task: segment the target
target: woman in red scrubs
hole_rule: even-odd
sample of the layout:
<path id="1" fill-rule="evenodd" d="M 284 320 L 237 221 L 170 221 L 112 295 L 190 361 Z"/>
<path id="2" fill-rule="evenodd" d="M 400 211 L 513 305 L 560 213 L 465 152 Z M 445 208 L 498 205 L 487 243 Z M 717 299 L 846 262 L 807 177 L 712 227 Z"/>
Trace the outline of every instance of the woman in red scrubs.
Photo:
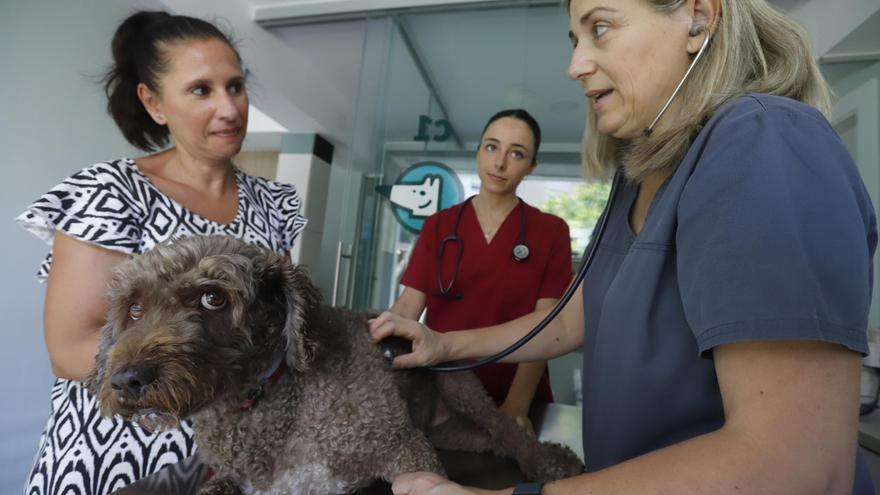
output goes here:
<path id="1" fill-rule="evenodd" d="M 478 194 L 459 204 L 438 212 L 426 219 L 402 281 L 405 289 L 389 311 L 416 320 L 426 308 L 426 323 L 430 328 L 444 332 L 492 325 L 508 321 L 536 310 L 552 307 L 568 285 L 571 277 L 571 255 L 569 229 L 564 220 L 536 209 L 518 198 L 516 192 L 520 182 L 537 168 L 536 156 L 540 143 L 540 126 L 526 110 L 514 109 L 499 112 L 490 118 L 483 131 L 476 158 L 481 185 Z M 502 411 L 533 433 L 528 414 L 532 402 L 552 402 L 546 361 L 520 364 L 491 364 L 474 370 Z"/>

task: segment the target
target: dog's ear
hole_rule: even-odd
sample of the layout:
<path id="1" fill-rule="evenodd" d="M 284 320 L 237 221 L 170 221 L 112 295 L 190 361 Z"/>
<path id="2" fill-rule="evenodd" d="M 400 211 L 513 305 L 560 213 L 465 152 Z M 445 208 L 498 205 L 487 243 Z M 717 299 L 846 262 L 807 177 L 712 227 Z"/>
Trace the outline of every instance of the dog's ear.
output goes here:
<path id="1" fill-rule="evenodd" d="M 106 322 L 101 329 L 98 352 L 95 356 L 95 364 L 84 380 L 85 387 L 93 396 L 98 397 L 107 373 L 107 354 L 114 342 L 114 328 L 128 317 L 128 306 L 125 302 L 131 300 L 131 287 L 130 282 L 134 273 L 135 263 L 130 259 L 115 266 L 105 297 L 107 304 Z"/>
<path id="2" fill-rule="evenodd" d="M 99 350 L 95 358 L 95 366 L 86 377 L 84 381 L 85 388 L 94 396 L 98 397 L 106 375 L 107 353 L 113 341 L 113 325 L 109 321 L 101 328 L 101 336 L 99 346 Z"/>
<path id="3" fill-rule="evenodd" d="M 264 269 L 264 281 L 270 282 L 266 285 L 276 291 L 280 289 L 281 293 L 275 295 L 284 301 L 286 312 L 282 333 L 286 341 L 286 364 L 297 371 L 305 371 L 314 358 L 318 343 L 313 333 L 312 322 L 320 304 L 320 293 L 312 283 L 304 268 L 293 264 L 288 258 L 275 255 Z"/>

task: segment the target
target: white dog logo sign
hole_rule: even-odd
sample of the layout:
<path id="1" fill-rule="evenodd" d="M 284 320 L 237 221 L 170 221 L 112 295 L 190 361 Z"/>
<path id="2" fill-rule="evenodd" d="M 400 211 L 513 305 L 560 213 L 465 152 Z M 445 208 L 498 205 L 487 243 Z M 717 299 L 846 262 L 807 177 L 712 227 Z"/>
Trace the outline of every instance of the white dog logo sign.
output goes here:
<path id="1" fill-rule="evenodd" d="M 390 200 L 389 206 L 400 225 L 410 232 L 416 234 L 420 232 L 424 222 L 430 216 L 463 200 L 464 193 L 462 185 L 456 173 L 446 165 L 433 161 L 424 161 L 411 165 L 399 175 L 393 184 L 374 186 L 377 192 Z"/>
<path id="2" fill-rule="evenodd" d="M 412 216 L 417 217 L 425 218 L 437 212 L 439 208 L 439 202 L 442 185 L 442 179 L 438 176 L 429 174 L 425 176 L 421 184 L 399 184 L 391 186 L 389 200 L 394 204 L 411 211 Z"/>

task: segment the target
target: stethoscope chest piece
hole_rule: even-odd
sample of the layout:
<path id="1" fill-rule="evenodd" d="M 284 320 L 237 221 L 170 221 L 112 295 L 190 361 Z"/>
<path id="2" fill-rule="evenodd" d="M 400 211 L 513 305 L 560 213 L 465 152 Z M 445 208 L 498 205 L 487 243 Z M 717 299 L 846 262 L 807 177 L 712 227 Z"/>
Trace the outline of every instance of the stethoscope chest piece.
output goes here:
<path id="1" fill-rule="evenodd" d="M 515 261 L 519 262 L 523 262 L 528 258 L 530 254 L 530 250 L 524 243 L 519 243 L 513 247 L 513 257 Z"/>

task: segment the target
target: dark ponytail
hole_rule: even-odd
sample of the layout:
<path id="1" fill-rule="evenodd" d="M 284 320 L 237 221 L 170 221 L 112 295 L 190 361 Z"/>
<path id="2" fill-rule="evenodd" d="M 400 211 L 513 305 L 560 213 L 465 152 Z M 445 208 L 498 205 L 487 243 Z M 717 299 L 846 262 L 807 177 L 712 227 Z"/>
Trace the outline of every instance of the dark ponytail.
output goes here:
<path id="1" fill-rule="evenodd" d="M 197 39 L 218 39 L 227 44 L 241 61 L 240 56 L 229 38 L 214 25 L 206 21 L 190 17 L 173 15 L 159 11 L 142 11 L 129 16 L 118 26 L 112 41 L 113 64 L 103 77 L 105 93 L 108 99 L 108 110 L 127 141 L 141 150 L 151 151 L 164 147 L 169 141 L 169 132 L 167 126 L 156 123 L 146 110 L 137 95 L 137 85 L 142 82 L 153 92 L 159 93 L 159 78 L 166 70 L 169 62 L 165 57 L 160 45 Z"/>

